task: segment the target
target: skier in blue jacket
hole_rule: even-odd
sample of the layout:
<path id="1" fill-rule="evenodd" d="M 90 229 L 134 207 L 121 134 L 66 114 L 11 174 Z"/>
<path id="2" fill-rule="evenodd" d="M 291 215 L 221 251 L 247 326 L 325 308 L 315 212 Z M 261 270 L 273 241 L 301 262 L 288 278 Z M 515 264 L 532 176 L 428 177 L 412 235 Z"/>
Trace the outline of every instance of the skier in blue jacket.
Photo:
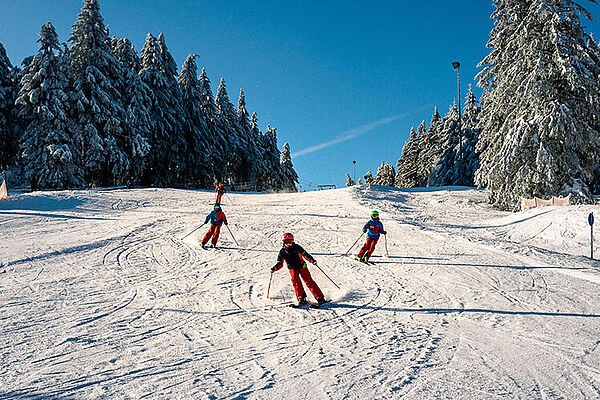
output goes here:
<path id="1" fill-rule="evenodd" d="M 210 213 L 207 216 L 204 223 L 208 223 L 210 221 L 211 225 L 208 231 L 205 235 L 202 241 L 202 246 L 203 248 L 212 237 L 212 247 L 216 246 L 219 236 L 222 224 L 228 225 L 226 217 L 218 203 L 214 205 L 214 210 Z"/>
<path id="2" fill-rule="evenodd" d="M 380 234 L 386 234 L 383 225 L 379 219 L 379 214 L 375 209 L 371 213 L 371 219 L 364 225 L 363 230 L 364 233 L 367 233 L 367 240 L 357 255 L 356 259 L 363 262 L 367 262 L 373 253 L 378 240 L 379 240 Z"/>

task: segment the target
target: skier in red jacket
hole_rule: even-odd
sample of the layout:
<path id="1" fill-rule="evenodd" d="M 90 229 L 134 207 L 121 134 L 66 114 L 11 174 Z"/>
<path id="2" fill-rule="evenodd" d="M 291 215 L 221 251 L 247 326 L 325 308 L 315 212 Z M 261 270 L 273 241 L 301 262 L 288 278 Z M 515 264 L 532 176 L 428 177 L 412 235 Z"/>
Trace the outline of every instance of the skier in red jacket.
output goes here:
<path id="1" fill-rule="evenodd" d="M 220 204 L 215 204 L 214 209 L 211 213 L 208 214 L 205 220 L 205 225 L 210 219 L 211 225 L 208 231 L 205 235 L 202 241 L 202 247 L 204 247 L 208 241 L 212 238 L 212 243 L 211 247 L 215 247 L 219 237 L 220 231 L 222 224 L 228 225 L 226 217 L 221 208 Z"/>
<path id="2" fill-rule="evenodd" d="M 305 260 L 317 266 L 317 261 L 299 245 L 294 242 L 294 236 L 290 233 L 283 234 L 283 246 L 279 253 L 276 265 L 271 268 L 271 274 L 282 268 L 284 260 L 286 262 L 290 273 L 292 282 L 298 302 L 298 306 L 302 305 L 307 303 L 305 291 L 302 284 L 302 279 L 307 287 L 313 295 L 319 305 L 326 302 L 323 294 L 318 285 L 314 282 L 308 269 Z"/>

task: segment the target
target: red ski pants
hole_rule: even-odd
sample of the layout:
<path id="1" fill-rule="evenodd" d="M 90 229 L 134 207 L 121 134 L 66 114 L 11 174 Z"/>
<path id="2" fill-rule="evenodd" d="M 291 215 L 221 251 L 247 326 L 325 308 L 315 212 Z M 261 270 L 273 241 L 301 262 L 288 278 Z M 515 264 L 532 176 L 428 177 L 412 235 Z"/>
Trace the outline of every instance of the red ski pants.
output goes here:
<path id="1" fill-rule="evenodd" d="M 208 231 L 205 235 L 202 241 L 202 245 L 205 245 L 210 239 L 212 235 L 212 245 L 216 245 L 217 242 L 219 237 L 221 225 L 211 225 Z"/>
<path id="2" fill-rule="evenodd" d="M 357 257 L 361 258 L 364 256 L 367 258 L 371 257 L 371 256 L 375 249 L 375 247 L 378 241 L 378 239 L 372 238 L 367 238 L 366 242 L 359 252 Z"/>
<path id="3" fill-rule="evenodd" d="M 303 279 L 307 287 L 316 299 L 323 298 L 323 294 L 320 289 L 314 281 L 311 276 L 306 264 L 302 268 L 298 269 L 290 269 L 291 280 L 295 291 L 296 296 L 298 299 L 307 297 L 302 284 Z"/>

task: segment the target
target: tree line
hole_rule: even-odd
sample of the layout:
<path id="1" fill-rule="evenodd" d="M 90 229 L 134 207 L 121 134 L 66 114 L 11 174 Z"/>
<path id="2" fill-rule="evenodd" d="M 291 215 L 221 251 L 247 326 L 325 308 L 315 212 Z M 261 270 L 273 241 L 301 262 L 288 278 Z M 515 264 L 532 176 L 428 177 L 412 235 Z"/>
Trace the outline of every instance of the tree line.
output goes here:
<path id="1" fill-rule="evenodd" d="M 67 44 L 59 42 L 54 26 L 49 21 L 40 29 L 38 53 L 23 60 L 21 68 L 12 66 L 4 48 L 0 43 L 0 168 L 15 181 L 22 183 L 33 177 L 40 180 L 42 187 L 57 189 L 119 185 L 134 182 L 141 185 L 162 187 L 207 188 L 220 181 L 272 190 L 296 190 L 298 178 L 291 161 L 289 144 L 284 144 L 282 151 L 278 150 L 276 129 L 268 125 L 264 133 L 258 128 L 258 115 L 248 113 L 244 92 L 240 89 L 237 108 L 230 101 L 225 81 L 221 78 L 215 97 L 205 68 L 198 74 L 197 55 L 190 53 L 179 72 L 162 33 L 157 36 L 148 33 L 141 51 L 137 52 L 129 39 L 111 37 L 102 17 L 97 0 L 84 0 Z"/>
<path id="2" fill-rule="evenodd" d="M 479 63 L 478 84 L 484 90 L 478 105 L 471 88 L 467 95 L 464 113 L 460 119 L 456 105 L 441 119 L 436 107 L 428 127 L 423 121 L 410 135 L 395 166 L 382 162 L 375 176 L 370 171 L 364 178 L 365 182 L 400 187 L 463 185 L 485 188 L 489 202 L 500 209 L 513 210 L 522 197 L 549 198 L 553 196 L 570 196 L 573 203 L 593 203 L 595 194 L 600 193 L 600 49 L 593 37 L 585 31 L 581 23 L 582 16 L 591 20 L 591 13 L 575 0 L 531 0 L 509 1 L 494 0 L 494 25 L 487 43 L 489 54 Z M 347 174 L 347 184 L 354 183 Z"/>

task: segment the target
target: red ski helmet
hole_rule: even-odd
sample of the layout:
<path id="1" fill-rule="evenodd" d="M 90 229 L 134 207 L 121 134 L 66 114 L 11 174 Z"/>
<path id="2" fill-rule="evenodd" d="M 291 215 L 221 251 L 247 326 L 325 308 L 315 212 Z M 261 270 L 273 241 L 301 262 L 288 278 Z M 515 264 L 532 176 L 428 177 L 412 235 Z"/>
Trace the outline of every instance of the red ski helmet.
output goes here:
<path id="1" fill-rule="evenodd" d="M 293 242 L 294 240 L 294 236 L 290 233 L 285 233 L 283 236 L 283 242 Z"/>

